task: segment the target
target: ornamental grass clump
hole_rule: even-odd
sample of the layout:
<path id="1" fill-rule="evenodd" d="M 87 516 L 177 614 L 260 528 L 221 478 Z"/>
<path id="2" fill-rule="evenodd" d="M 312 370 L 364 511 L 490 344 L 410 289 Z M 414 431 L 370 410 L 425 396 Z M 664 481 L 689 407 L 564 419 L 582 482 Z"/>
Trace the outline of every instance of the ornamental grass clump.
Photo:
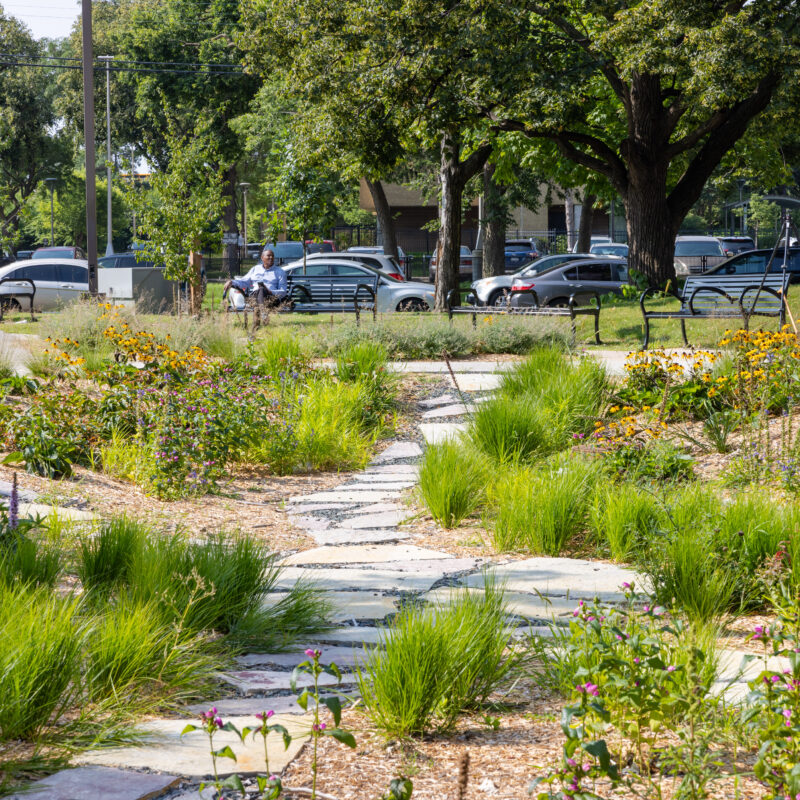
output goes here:
<path id="1" fill-rule="evenodd" d="M 0 738 L 4 741 L 34 738 L 45 728 L 59 722 L 77 705 L 80 695 L 81 653 L 86 634 L 86 624 L 79 616 L 79 602 L 74 599 L 63 598 L 44 588 L 33 588 L 26 584 L 8 585 L 0 582 L 0 633 L 3 643 L 0 653 Z"/>
<path id="2" fill-rule="evenodd" d="M 658 497 L 654 493 L 627 481 L 619 482 L 604 481 L 597 486 L 589 506 L 589 528 L 596 542 L 603 550 L 608 549 L 613 560 L 620 562 L 628 562 L 647 543 L 664 518 L 663 507 Z"/>
<path id="3" fill-rule="evenodd" d="M 453 592 L 448 603 L 425 608 L 408 607 L 396 616 L 390 626 L 382 631 L 378 646 L 366 651 L 357 674 L 358 684 L 367 713 L 373 723 L 388 737 L 419 736 L 427 732 L 450 730 L 461 713 L 482 703 L 512 676 L 517 666 L 517 656 L 507 650 L 508 639 L 504 621 L 508 612 L 503 590 L 488 576 L 485 590 L 463 590 Z"/>
<path id="4" fill-rule="evenodd" d="M 489 488 L 488 507 L 492 509 L 491 533 L 494 544 L 499 551 L 524 550 L 543 555 L 558 556 L 573 542 L 580 539 L 586 530 L 588 507 L 599 472 L 597 465 L 579 458 L 561 457 L 536 468 L 512 468 L 500 476 Z"/>
<path id="5" fill-rule="evenodd" d="M 485 457 L 467 444 L 448 439 L 440 443 L 429 445 L 426 449 L 420 465 L 419 478 L 419 491 L 423 501 L 434 519 L 446 528 L 453 528 L 479 508 L 485 497 L 485 489 L 488 478 Z"/>

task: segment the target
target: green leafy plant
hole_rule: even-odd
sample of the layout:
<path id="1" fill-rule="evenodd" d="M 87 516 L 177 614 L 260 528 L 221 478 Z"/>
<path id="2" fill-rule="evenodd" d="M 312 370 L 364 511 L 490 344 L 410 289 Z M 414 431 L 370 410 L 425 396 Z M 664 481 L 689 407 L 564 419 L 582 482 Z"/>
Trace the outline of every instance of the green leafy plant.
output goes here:
<path id="1" fill-rule="evenodd" d="M 487 577 L 485 590 L 453 592 L 448 603 L 424 609 L 408 608 L 399 613 L 381 634 L 379 645 L 367 652 L 357 675 L 359 687 L 369 718 L 387 737 L 421 735 L 429 731 L 450 729 L 459 715 L 467 709 L 479 707 L 491 693 L 507 681 L 517 665 L 517 654 L 508 652 L 505 620 L 507 609 L 503 590 Z"/>
<path id="2" fill-rule="evenodd" d="M 447 440 L 440 443 L 429 445 L 426 449 L 420 466 L 419 479 L 419 490 L 424 503 L 435 520 L 447 528 L 455 527 L 480 506 L 484 498 L 487 479 L 486 467 L 480 455 L 463 443 Z"/>

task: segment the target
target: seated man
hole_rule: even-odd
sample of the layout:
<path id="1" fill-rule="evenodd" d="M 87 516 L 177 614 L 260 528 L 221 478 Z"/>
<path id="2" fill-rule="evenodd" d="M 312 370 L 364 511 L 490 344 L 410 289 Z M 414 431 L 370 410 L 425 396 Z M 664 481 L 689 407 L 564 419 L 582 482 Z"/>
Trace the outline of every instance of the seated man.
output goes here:
<path id="1" fill-rule="evenodd" d="M 274 265 L 274 252 L 266 247 L 261 253 L 261 262 L 253 266 L 243 278 L 226 281 L 224 286 L 223 297 L 227 295 L 228 290 L 232 287 L 238 289 L 248 296 L 252 293 L 256 292 L 256 301 L 259 306 L 275 307 L 281 304 L 287 293 L 287 280 L 286 273 L 281 268 Z"/>

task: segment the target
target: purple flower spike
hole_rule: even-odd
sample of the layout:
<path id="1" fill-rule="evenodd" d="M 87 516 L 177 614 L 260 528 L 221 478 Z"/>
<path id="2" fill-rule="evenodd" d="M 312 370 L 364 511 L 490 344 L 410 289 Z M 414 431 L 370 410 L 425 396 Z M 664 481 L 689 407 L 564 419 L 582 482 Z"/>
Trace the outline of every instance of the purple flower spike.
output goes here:
<path id="1" fill-rule="evenodd" d="M 11 493 L 9 501 L 8 520 L 8 525 L 11 530 L 15 530 L 18 526 L 19 514 L 19 504 L 18 491 L 17 474 L 15 471 L 13 475 Z"/>

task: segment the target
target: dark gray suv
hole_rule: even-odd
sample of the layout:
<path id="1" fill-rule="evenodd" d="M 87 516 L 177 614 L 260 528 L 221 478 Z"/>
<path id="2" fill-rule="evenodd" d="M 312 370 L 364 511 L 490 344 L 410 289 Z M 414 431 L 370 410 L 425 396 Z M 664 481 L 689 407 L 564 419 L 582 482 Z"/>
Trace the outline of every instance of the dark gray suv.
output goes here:
<path id="1" fill-rule="evenodd" d="M 570 296 L 575 295 L 576 306 L 589 302 L 593 292 L 602 295 L 611 293 L 621 295 L 621 287 L 628 282 L 627 260 L 617 258 L 594 258 L 566 263 L 538 273 L 530 278 L 517 277 L 512 285 L 512 289 L 531 289 L 535 292 L 540 306 L 567 306 Z M 530 293 L 512 294 L 510 306 L 521 307 L 533 305 L 534 299 Z"/>

